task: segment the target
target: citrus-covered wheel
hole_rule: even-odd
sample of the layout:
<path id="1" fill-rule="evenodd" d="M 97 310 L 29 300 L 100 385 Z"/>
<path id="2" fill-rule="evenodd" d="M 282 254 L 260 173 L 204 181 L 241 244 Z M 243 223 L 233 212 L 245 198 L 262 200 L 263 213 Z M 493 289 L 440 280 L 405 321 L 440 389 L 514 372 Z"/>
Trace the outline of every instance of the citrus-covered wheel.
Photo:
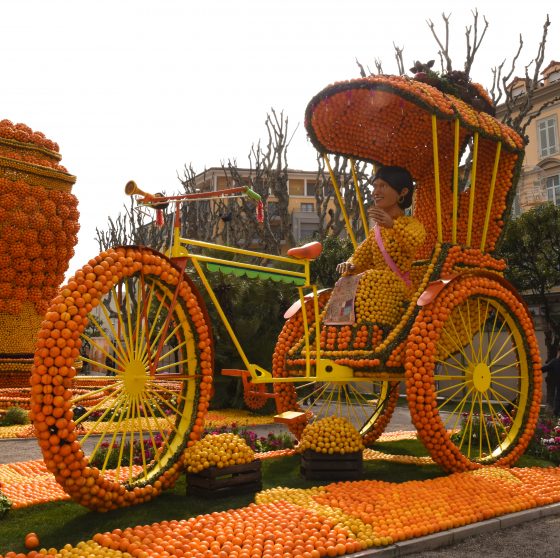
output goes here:
<path id="1" fill-rule="evenodd" d="M 73 499 L 90 508 L 103 511 L 149 500 L 174 483 L 181 470 L 183 449 L 200 437 L 212 385 L 213 349 L 205 310 L 191 283 L 169 259 L 147 248 L 126 247 L 103 252 L 74 275 L 51 304 L 39 335 L 32 377 L 32 416 L 47 467 Z M 89 364 L 96 386 L 85 392 L 72 390 L 72 379 L 76 373 L 74 363 L 78 357 Z"/>
<path id="2" fill-rule="evenodd" d="M 514 463 L 524 451 L 533 434 L 539 411 L 541 396 L 540 357 L 531 319 L 525 306 L 502 278 L 494 276 L 466 274 L 453 281 L 442 290 L 435 300 L 421 310 L 410 333 L 407 345 L 405 366 L 407 382 L 407 397 L 412 418 L 421 439 L 435 461 L 449 471 L 467 470 L 490 464 L 506 466 Z"/>
<path id="3" fill-rule="evenodd" d="M 310 422 L 330 416 L 340 416 L 349 420 L 359 431 L 365 444 L 371 444 L 382 434 L 392 415 L 399 395 L 398 382 L 373 381 L 335 382 L 313 381 L 299 383 L 287 382 L 274 384 L 278 412 L 293 411 L 305 412 L 300 419 L 289 423 L 289 429 L 299 439 L 304 428 Z M 287 320 L 279 336 L 273 357 L 273 377 L 288 377 L 295 373 L 285 369 L 285 360 L 287 352 L 304 334 L 302 310 Z M 306 305 L 308 323 L 312 324 L 314 320 L 313 301 L 309 300 Z M 319 293 L 319 310 L 324 308 L 330 296 L 330 291 Z"/>

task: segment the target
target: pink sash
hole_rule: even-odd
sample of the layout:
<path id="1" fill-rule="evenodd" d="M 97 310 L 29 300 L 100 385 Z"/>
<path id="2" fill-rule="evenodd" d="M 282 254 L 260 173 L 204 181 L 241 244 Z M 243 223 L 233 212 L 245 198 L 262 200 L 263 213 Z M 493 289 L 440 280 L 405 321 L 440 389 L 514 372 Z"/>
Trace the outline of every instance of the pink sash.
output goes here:
<path id="1" fill-rule="evenodd" d="M 380 226 L 376 224 L 375 229 L 375 236 L 378 246 L 385 261 L 389 267 L 399 278 L 403 280 L 407 287 L 410 287 L 412 283 L 408 272 L 404 273 L 400 270 L 385 248 L 381 234 Z"/>

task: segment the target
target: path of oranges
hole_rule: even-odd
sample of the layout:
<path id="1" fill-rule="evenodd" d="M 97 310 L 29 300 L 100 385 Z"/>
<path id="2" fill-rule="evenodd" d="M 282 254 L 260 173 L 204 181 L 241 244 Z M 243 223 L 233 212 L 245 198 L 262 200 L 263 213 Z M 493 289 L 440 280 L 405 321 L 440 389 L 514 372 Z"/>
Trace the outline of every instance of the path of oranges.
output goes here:
<path id="1" fill-rule="evenodd" d="M 243 508 L 207 514 L 184 520 L 168 521 L 97 534 L 93 540 L 62 548 L 24 554 L 8 553 L 3 558 L 33 558 L 44 555 L 59 557 L 83 556 L 94 557 L 103 556 L 151 558 L 188 556 L 194 558 L 314 558 L 340 556 L 365 548 L 385 545 L 446 530 L 509 513 L 554 503 L 560 501 L 560 468 L 537 468 L 511 469 L 488 468 L 469 472 L 457 473 L 431 480 L 396 483 L 373 481 L 341 482 L 309 489 L 274 488 L 257 494 L 255 503 Z"/>
<path id="2" fill-rule="evenodd" d="M 64 500 L 68 500 L 69 496 L 63 491 L 47 468 L 42 460 L 29 461 L 0 465 L 0 489 L 11 501 L 15 509 L 26 507 L 40 503 Z M 420 465 L 433 463 L 430 457 L 415 457 L 403 455 L 392 455 L 366 448 L 364 452 L 364 460 L 381 460 Z M 258 459 L 267 459 L 292 455 L 296 452 L 292 449 L 283 449 L 255 454 Z M 384 434 L 379 441 L 389 441 L 415 438 L 415 432 L 401 431 L 397 432 Z"/>

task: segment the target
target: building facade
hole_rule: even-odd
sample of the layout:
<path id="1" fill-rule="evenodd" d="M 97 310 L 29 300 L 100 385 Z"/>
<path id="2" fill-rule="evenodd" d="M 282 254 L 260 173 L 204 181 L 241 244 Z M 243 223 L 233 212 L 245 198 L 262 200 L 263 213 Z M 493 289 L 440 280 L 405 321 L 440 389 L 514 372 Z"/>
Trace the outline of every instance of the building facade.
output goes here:
<path id="1" fill-rule="evenodd" d="M 288 211 L 290 212 L 293 235 L 297 244 L 301 244 L 313 239 L 319 229 L 319 217 L 317 211 L 317 202 L 315 194 L 317 183 L 317 171 L 307 171 L 288 169 L 288 180 L 289 202 Z M 228 171 L 221 167 L 212 167 L 194 177 L 194 186 L 201 191 L 219 191 L 233 186 Z M 274 224 L 276 198 L 271 195 L 268 199 L 267 205 L 268 213 L 271 218 L 271 223 Z M 247 177 L 247 185 L 250 185 L 251 169 L 237 169 L 242 179 Z"/>
<path id="2" fill-rule="evenodd" d="M 559 132 L 560 110 L 560 62 L 552 61 L 542 72 L 542 78 L 534 94 L 532 114 L 534 118 L 525 131 L 529 141 L 526 149 L 522 172 L 518 185 L 516 196 L 512 210 L 514 217 L 538 205 L 549 201 L 560 206 L 560 141 Z M 515 78 L 510 86 L 514 98 L 519 97 L 521 102 L 526 92 L 525 79 Z M 505 106 L 501 105 L 497 107 L 497 118 L 505 113 Z"/>

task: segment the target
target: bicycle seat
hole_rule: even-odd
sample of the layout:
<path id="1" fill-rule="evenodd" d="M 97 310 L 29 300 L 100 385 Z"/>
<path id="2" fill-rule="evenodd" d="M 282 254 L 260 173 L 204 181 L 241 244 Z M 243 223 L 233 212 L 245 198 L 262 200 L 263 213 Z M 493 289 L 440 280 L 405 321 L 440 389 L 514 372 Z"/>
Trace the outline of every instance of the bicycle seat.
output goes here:
<path id="1" fill-rule="evenodd" d="M 306 259 L 313 260 L 317 258 L 321 254 L 322 250 L 322 243 L 315 241 L 306 244 L 302 246 L 292 248 L 287 251 L 287 255 L 293 257 L 297 259 Z"/>

